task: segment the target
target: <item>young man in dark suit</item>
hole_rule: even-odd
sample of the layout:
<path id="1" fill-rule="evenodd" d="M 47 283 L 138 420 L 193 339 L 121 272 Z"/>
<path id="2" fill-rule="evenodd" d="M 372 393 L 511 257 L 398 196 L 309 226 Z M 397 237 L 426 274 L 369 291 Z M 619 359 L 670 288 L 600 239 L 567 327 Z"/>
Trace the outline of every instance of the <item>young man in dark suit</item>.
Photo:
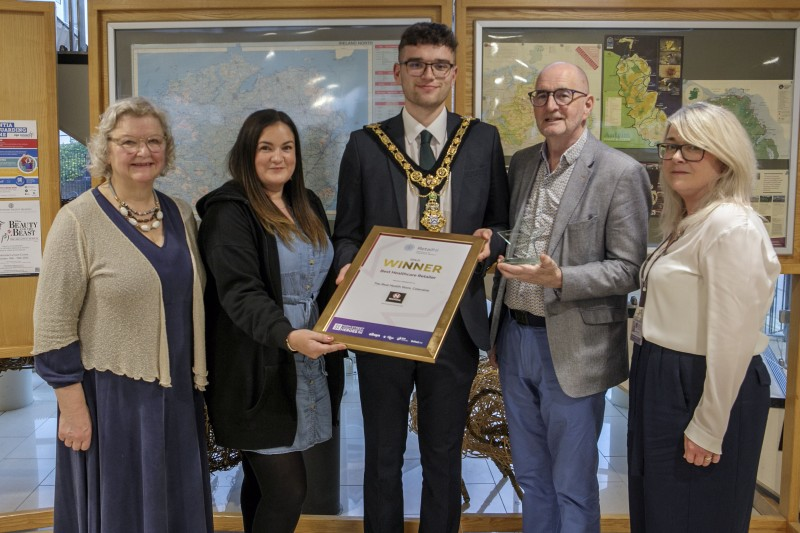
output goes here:
<path id="1" fill-rule="evenodd" d="M 337 212 L 333 238 L 335 250 L 334 267 L 340 269 L 340 281 L 373 225 L 477 235 L 487 239 L 478 264 L 434 364 L 359 352 L 357 360 L 365 436 L 364 523 L 365 533 L 399 533 L 403 531 L 402 465 L 407 435 L 410 396 L 415 387 L 417 393 L 419 440 L 423 481 L 420 512 L 420 533 L 456 533 L 460 520 L 461 444 L 466 421 L 468 394 L 477 369 L 479 348 L 489 349 L 489 329 L 483 280 L 486 265 L 492 263 L 502 247 L 502 240 L 492 233 L 508 226 L 508 186 L 500 137 L 495 127 L 448 112 L 445 105 L 458 72 L 455 62 L 456 39 L 448 27 L 435 23 L 419 23 L 407 28 L 401 39 L 393 76 L 404 92 L 404 109 L 398 116 L 352 133 L 340 166 Z M 413 169 L 433 178 L 426 186 L 412 179 Z M 406 172 L 390 151 L 399 151 L 412 169 Z M 458 148 L 454 157 L 444 157 L 450 147 Z"/>

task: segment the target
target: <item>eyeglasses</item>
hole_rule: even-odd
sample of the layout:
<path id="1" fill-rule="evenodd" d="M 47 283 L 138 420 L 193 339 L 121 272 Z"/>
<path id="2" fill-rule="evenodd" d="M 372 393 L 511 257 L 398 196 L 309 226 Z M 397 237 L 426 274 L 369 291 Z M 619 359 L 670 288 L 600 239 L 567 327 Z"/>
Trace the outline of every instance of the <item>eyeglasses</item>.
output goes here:
<path id="1" fill-rule="evenodd" d="M 539 90 L 535 90 L 528 93 L 531 104 L 535 107 L 542 107 L 546 105 L 550 95 L 553 95 L 554 102 L 560 106 L 565 106 L 570 104 L 577 98 L 588 96 L 588 94 L 577 90 L 565 88 L 560 88 L 553 91 Z"/>
<path id="2" fill-rule="evenodd" d="M 446 61 L 426 62 L 415 60 L 411 60 L 399 63 L 407 68 L 410 75 L 417 77 L 423 75 L 427 67 L 431 67 L 431 71 L 436 78 L 443 78 L 447 76 L 454 65 Z"/>
<path id="3" fill-rule="evenodd" d="M 146 138 L 141 138 L 123 137 L 115 139 L 115 138 L 108 137 L 108 139 L 118 145 L 128 154 L 137 154 L 140 150 L 143 143 L 152 154 L 160 153 L 164 150 L 166 143 L 166 136 L 153 136 Z"/>
<path id="4" fill-rule="evenodd" d="M 663 160 L 670 160 L 674 158 L 675 155 L 679 150 L 683 159 L 688 162 L 697 162 L 702 160 L 705 154 L 705 150 L 691 144 L 658 143 L 657 145 L 658 149 L 658 157 Z"/>

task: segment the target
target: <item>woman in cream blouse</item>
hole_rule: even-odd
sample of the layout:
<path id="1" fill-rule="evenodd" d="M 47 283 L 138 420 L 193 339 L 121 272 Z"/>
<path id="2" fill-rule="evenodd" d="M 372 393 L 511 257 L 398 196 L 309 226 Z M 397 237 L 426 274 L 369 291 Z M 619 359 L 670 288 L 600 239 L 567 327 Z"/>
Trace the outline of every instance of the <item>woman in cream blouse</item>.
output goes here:
<path id="1" fill-rule="evenodd" d="M 634 355 L 631 369 L 628 450 L 631 527 L 632 532 L 747 532 L 749 524 L 758 462 L 769 406 L 769 376 L 760 356 L 768 342 L 761 330 L 781 268 L 761 219 L 750 205 L 750 188 L 758 170 L 751 140 L 734 115 L 725 109 L 702 102 L 682 108 L 669 118 L 664 142 L 658 145 L 665 202 L 660 225 L 665 238 L 641 268 L 642 299 L 634 321 Z"/>

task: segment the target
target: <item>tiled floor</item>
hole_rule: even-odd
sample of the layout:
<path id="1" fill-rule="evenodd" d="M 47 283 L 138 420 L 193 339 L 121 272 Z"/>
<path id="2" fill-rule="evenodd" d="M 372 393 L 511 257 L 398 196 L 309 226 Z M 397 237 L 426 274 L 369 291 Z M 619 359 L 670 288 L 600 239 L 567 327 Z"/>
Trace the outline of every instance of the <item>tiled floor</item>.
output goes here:
<path id="1" fill-rule="evenodd" d="M 53 502 L 56 430 L 56 405 L 53 390 L 34 375 L 34 403 L 21 409 L 0 413 L 0 513 L 51 507 Z M 358 369 L 347 374 L 346 392 L 342 406 L 341 453 L 341 505 L 343 515 L 356 516 L 363 514 L 363 427 L 358 394 Z M 626 449 L 626 408 L 616 406 L 607 398 L 604 423 L 598 447 L 600 465 L 598 473 L 602 512 L 606 514 L 627 514 Z M 471 499 L 463 508 L 466 513 L 490 513 L 521 512 L 519 500 L 509 480 L 504 478 L 490 460 L 479 458 L 463 458 L 463 477 Z M 405 513 L 410 516 L 419 515 L 421 471 L 416 435 L 409 432 L 404 473 Z M 238 512 L 241 471 L 237 469 L 212 474 L 212 488 L 215 511 Z M 625 394 L 616 389 L 613 396 L 625 401 Z"/>

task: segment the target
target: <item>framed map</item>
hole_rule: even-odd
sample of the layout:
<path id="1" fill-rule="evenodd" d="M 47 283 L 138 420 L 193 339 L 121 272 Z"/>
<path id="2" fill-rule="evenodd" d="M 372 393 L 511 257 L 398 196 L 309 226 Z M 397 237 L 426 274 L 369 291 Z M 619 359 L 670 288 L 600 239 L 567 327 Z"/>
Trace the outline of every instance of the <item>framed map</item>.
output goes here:
<path id="1" fill-rule="evenodd" d="M 227 181 L 226 157 L 245 118 L 254 111 L 269 107 L 283 110 L 297 123 L 303 155 L 305 184 L 319 195 L 331 217 L 335 210 L 339 162 L 351 131 L 397 114 L 403 106 L 403 92 L 393 79 L 393 65 L 397 59 L 397 45 L 403 30 L 417 20 L 395 19 L 363 20 L 317 20 L 201 22 L 109 23 L 109 92 L 112 100 L 133 95 L 146 97 L 168 112 L 176 144 L 176 169 L 159 180 L 158 189 L 194 204 L 200 197 Z"/>
<path id="2" fill-rule="evenodd" d="M 476 92 L 476 102 L 482 102 L 475 115 L 499 128 L 505 155 L 510 155 L 520 149 L 543 142 L 543 138 L 536 128 L 528 95 L 541 68 L 555 61 L 567 61 L 581 66 L 586 73 L 592 94 L 600 94 L 602 75 L 600 68 L 602 51 L 599 43 L 560 43 L 514 42 L 501 41 L 484 43 L 482 77 L 485 82 Z M 589 127 L 596 137 L 600 137 L 600 107 L 596 105 L 589 120 Z"/>
<path id="3" fill-rule="evenodd" d="M 553 61 L 566 61 L 579 65 L 587 74 L 591 93 L 595 96 L 595 106 L 588 125 L 591 133 L 608 145 L 624 151 L 642 163 L 651 177 L 653 204 L 650 222 L 649 242 L 654 246 L 660 239 L 658 220 L 663 200 L 659 180 L 659 163 L 655 145 L 663 139 L 667 117 L 684 105 L 696 101 L 708 101 L 727 108 L 737 116 L 751 137 L 760 168 L 753 186 L 752 206 L 763 216 L 777 253 L 792 254 L 796 186 L 800 89 L 797 83 L 800 60 L 799 22 L 779 22 L 525 21 L 491 21 L 476 21 L 474 115 L 498 127 L 507 161 L 516 151 L 544 141 L 536 127 L 527 93 L 532 90 L 539 71 Z"/>

